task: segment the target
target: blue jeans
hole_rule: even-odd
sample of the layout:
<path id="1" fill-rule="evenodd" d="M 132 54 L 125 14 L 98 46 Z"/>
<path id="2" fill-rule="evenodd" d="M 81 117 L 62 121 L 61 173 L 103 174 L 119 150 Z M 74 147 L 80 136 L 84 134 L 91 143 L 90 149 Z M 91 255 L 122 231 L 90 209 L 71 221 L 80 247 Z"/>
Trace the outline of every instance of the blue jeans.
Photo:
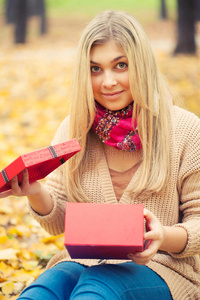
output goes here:
<path id="1" fill-rule="evenodd" d="M 153 300 L 172 300 L 172 298 L 168 287 L 164 280 L 152 270 L 145 266 L 137 265 L 132 262 L 128 262 L 114 265 L 112 264 L 105 264 L 89 267 L 83 266 L 74 262 L 63 262 L 50 269 L 46 270 L 43 274 L 39 276 L 37 280 L 22 292 L 18 299 L 21 300 L 66 300 L 68 299 L 73 300 L 123 300 Z"/>

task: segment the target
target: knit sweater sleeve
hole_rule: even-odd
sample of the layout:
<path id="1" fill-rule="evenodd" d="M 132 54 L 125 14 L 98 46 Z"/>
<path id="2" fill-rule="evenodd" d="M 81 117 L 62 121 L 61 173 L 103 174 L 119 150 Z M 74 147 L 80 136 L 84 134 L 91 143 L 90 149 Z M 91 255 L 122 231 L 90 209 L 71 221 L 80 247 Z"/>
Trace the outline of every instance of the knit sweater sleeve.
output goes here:
<path id="1" fill-rule="evenodd" d="M 176 226 L 184 228 L 187 232 L 188 237 L 187 244 L 183 252 L 179 254 L 170 253 L 171 255 L 177 258 L 182 258 L 194 255 L 200 253 L 200 119 L 193 114 L 188 112 L 184 112 L 183 117 L 179 119 L 177 131 L 179 135 L 179 143 L 178 147 L 180 152 L 180 165 L 178 177 L 178 185 L 177 185 L 180 197 L 180 212 L 182 219 L 180 223 L 175 225 Z"/>
<path id="2" fill-rule="evenodd" d="M 33 210 L 28 203 L 29 209 L 31 214 L 46 231 L 53 235 L 57 235 L 64 232 L 65 208 L 67 198 L 65 190 L 63 171 L 66 166 L 63 164 L 50 174 L 47 178 L 45 185 L 45 187 L 49 193 L 49 194 L 53 201 L 54 205 L 52 211 L 48 215 L 42 216 L 37 213 Z M 52 145 L 68 140 L 68 124 L 69 119 L 67 117 L 61 124 L 52 142 Z"/>

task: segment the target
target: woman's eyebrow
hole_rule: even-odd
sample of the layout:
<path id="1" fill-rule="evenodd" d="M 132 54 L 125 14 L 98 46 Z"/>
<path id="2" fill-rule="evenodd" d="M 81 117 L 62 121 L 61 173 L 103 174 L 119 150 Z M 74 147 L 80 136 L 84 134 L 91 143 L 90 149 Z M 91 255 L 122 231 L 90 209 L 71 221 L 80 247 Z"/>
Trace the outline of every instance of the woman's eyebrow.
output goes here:
<path id="1" fill-rule="evenodd" d="M 115 58 L 114 58 L 112 62 L 114 62 L 122 58 L 128 58 L 124 55 L 120 56 L 119 56 Z"/>
<path id="2" fill-rule="evenodd" d="M 113 59 L 111 62 L 114 62 L 122 58 L 128 58 L 124 55 L 120 56 L 119 56 Z M 102 65 L 99 63 L 95 62 L 91 60 L 90 63 L 93 64 L 98 65 Z"/>
<path id="3" fill-rule="evenodd" d="M 91 60 L 90 62 L 91 64 L 100 65 L 100 63 L 95 62 Z"/>

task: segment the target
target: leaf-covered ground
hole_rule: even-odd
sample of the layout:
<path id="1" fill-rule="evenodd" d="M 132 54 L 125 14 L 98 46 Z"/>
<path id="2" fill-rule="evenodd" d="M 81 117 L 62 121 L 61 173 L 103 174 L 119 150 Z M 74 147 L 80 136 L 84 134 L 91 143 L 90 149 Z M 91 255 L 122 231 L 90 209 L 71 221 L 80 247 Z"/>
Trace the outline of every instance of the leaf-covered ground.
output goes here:
<path id="1" fill-rule="evenodd" d="M 0 49 L 0 147 L 0 170 L 21 154 L 49 145 L 59 124 L 68 113 L 70 94 L 70 86 L 72 75 L 73 64 L 75 57 L 77 42 L 85 20 L 76 21 L 66 20 L 55 20 L 51 21 L 48 35 L 40 38 L 37 34 L 37 20 L 30 23 L 30 29 L 28 43 L 24 45 L 12 45 L 12 26 L 6 27 L 0 24 L 3 28 L 0 34 L 0 38 L 3 42 Z M 16 299 L 21 290 L 35 280 L 42 271 L 49 259 L 58 251 L 63 248 L 63 236 L 53 237 L 46 233 L 28 213 L 25 198 L 9 197 L 1 200 L 0 211 L 0 300 L 9 299 Z M 174 45 L 174 33 L 175 25 L 170 21 L 150 25 L 146 27 L 147 32 L 150 37 L 160 68 L 176 93 L 179 95 L 178 104 L 194 112 L 200 117 L 200 64 L 199 57 L 183 56 L 171 56 Z"/>

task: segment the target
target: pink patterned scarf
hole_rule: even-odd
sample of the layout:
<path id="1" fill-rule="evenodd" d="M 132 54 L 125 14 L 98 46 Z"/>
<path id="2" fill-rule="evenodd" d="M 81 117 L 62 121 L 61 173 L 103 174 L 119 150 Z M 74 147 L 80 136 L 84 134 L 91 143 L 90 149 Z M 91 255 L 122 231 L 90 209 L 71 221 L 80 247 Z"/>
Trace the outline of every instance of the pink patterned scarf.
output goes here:
<path id="1" fill-rule="evenodd" d="M 120 150 L 132 151 L 136 151 L 142 148 L 141 141 L 137 129 L 137 122 L 138 121 L 134 120 L 132 125 L 132 118 L 133 104 L 129 105 L 123 109 L 117 111 L 113 111 L 105 108 L 103 106 L 96 102 L 96 113 L 94 121 L 92 127 L 95 133 L 97 134 L 101 141 Z"/>

